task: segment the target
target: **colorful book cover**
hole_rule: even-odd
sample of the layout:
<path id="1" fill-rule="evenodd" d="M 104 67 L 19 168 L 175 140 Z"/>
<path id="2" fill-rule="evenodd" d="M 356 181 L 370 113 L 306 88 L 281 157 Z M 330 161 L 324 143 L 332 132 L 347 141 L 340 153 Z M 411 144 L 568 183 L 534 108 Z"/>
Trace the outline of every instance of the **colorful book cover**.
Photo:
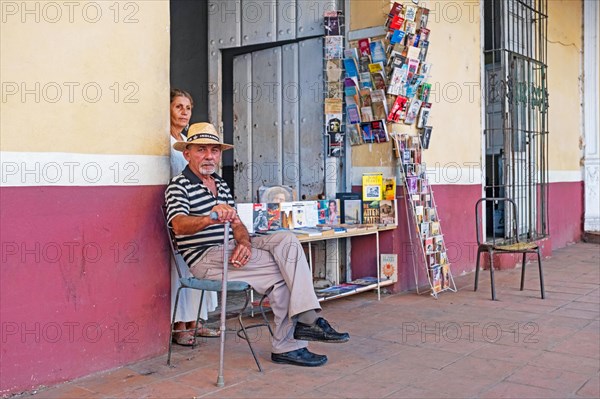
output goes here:
<path id="1" fill-rule="evenodd" d="M 352 125 L 347 125 L 347 132 L 349 141 L 352 146 L 363 144 L 362 137 L 362 132 L 360 126 L 360 124 L 356 124 Z"/>
<path id="2" fill-rule="evenodd" d="M 306 225 L 305 204 L 302 202 L 296 202 L 292 204 L 292 228 L 294 229 L 307 227 Z"/>
<path id="3" fill-rule="evenodd" d="M 360 113 L 356 104 L 349 104 L 346 108 L 348 120 L 349 125 L 350 124 L 357 124 L 361 122 L 361 117 Z"/>
<path id="4" fill-rule="evenodd" d="M 406 20 L 411 21 L 415 21 L 416 16 L 417 12 L 417 7 L 413 5 L 408 5 L 405 7 L 405 11 L 404 15 Z"/>
<path id="5" fill-rule="evenodd" d="M 396 178 L 394 177 L 388 177 L 383 179 L 383 189 L 384 187 L 383 198 L 386 200 L 395 200 L 396 196 Z"/>
<path id="6" fill-rule="evenodd" d="M 370 105 L 368 106 L 361 107 L 361 118 L 362 122 L 370 122 L 374 120 L 374 117 L 372 108 Z"/>
<path id="7" fill-rule="evenodd" d="M 380 223 L 380 209 L 379 207 L 380 201 L 363 201 L 363 220 L 364 224 L 371 224 L 375 225 Z"/>
<path id="8" fill-rule="evenodd" d="M 419 26 L 419 30 L 427 27 L 429 13 L 429 9 L 428 9 L 424 7 L 420 7 L 417 12 L 416 17 L 415 15 L 415 20 L 418 21 Z"/>
<path id="9" fill-rule="evenodd" d="M 438 236 L 436 235 L 440 234 L 440 227 L 439 222 L 431 222 L 431 227 L 430 225 L 431 230 L 431 234 L 435 236 Z"/>
<path id="10" fill-rule="evenodd" d="M 342 99 L 343 97 L 344 90 L 343 83 L 339 82 L 328 82 L 327 85 L 327 98 L 329 98 Z"/>
<path id="11" fill-rule="evenodd" d="M 255 203 L 253 206 L 253 228 L 254 232 L 264 232 L 269 230 L 268 220 L 267 213 L 267 205 L 264 203 Z"/>
<path id="12" fill-rule="evenodd" d="M 303 201 L 304 205 L 305 227 L 311 228 L 317 226 L 318 222 L 318 201 Z"/>
<path id="13" fill-rule="evenodd" d="M 343 58 L 343 44 L 344 36 L 325 36 L 324 41 L 325 39 L 325 59 L 329 60 L 330 59 L 339 59 Z"/>
<path id="14" fill-rule="evenodd" d="M 383 41 L 379 40 L 370 43 L 370 47 L 371 57 L 372 63 L 387 63 L 387 55 L 384 46 Z"/>
<path id="15" fill-rule="evenodd" d="M 424 62 L 426 60 L 427 52 L 428 54 L 429 41 L 421 41 L 419 48 L 420 50 L 418 57 L 418 59 L 420 62 Z"/>
<path id="16" fill-rule="evenodd" d="M 362 215 L 362 201 L 359 197 L 358 199 L 347 199 L 341 200 L 343 203 L 343 214 L 342 223 L 347 224 L 363 224 Z"/>
<path id="17" fill-rule="evenodd" d="M 420 233 L 423 238 L 430 236 L 429 227 L 429 222 L 422 222 L 419 227 Z"/>
<path id="18" fill-rule="evenodd" d="M 335 59 L 331 59 L 326 61 L 326 72 L 327 82 L 339 82 L 342 75 L 343 70 L 341 64 L 341 60 Z"/>
<path id="19" fill-rule="evenodd" d="M 398 282 L 398 267 L 397 254 L 380 254 L 380 268 L 381 266 L 380 274 L 382 281 L 387 281 Z"/>
<path id="20" fill-rule="evenodd" d="M 403 29 L 404 25 L 405 19 L 399 15 L 395 15 L 392 19 L 390 23 L 388 28 L 390 31 L 401 30 Z"/>
<path id="21" fill-rule="evenodd" d="M 379 204 L 380 216 L 380 222 L 378 223 L 389 225 L 398 225 L 396 217 L 397 214 L 396 209 L 396 200 L 381 200 Z"/>
<path id="22" fill-rule="evenodd" d="M 421 133 L 421 138 L 422 148 L 424 149 L 428 149 L 429 147 L 430 140 L 432 131 L 432 127 L 430 126 L 424 126 L 424 127 Z"/>
<path id="23" fill-rule="evenodd" d="M 404 29 L 407 35 L 408 34 L 415 34 L 417 29 L 417 24 L 416 22 L 407 20 L 405 23 Z"/>
<path id="24" fill-rule="evenodd" d="M 420 108 L 419 115 L 417 124 L 417 128 L 422 128 L 427 124 L 429 117 L 429 116 L 431 109 L 431 103 L 422 102 L 421 109 Z"/>
<path id="25" fill-rule="evenodd" d="M 397 43 L 402 43 L 404 39 L 405 35 L 405 33 L 403 30 L 397 29 L 395 30 L 394 30 L 392 35 L 390 39 L 390 44 L 393 45 Z"/>
<path id="26" fill-rule="evenodd" d="M 429 104 L 429 108 L 431 108 L 431 104 L 428 102 L 429 100 L 432 85 L 429 83 L 423 83 L 419 88 L 418 92 L 419 96 L 419 100 L 420 99 L 425 103 Z"/>
<path id="27" fill-rule="evenodd" d="M 406 179 L 407 184 L 408 188 L 408 192 L 412 194 L 417 193 L 417 188 L 418 178 L 415 176 L 407 176 Z"/>
<path id="28" fill-rule="evenodd" d="M 381 173 L 365 173 L 362 177 L 362 185 L 363 195 L 362 199 L 365 201 L 378 201 L 382 199 L 382 187 L 383 177 Z"/>
<path id="29" fill-rule="evenodd" d="M 412 99 L 407 114 L 405 118 L 404 123 L 409 125 L 414 123 L 417 117 L 419 109 L 420 109 L 422 101 L 417 99 Z"/>
<path id="30" fill-rule="evenodd" d="M 369 39 L 365 38 L 366 39 L 362 39 L 358 40 L 358 48 L 360 56 L 371 56 L 370 49 L 370 44 Z"/>
<path id="31" fill-rule="evenodd" d="M 393 122 L 399 122 L 404 118 L 405 108 L 408 100 L 405 96 L 398 95 L 395 100 L 391 110 L 388 115 L 387 120 Z"/>
<path id="32" fill-rule="evenodd" d="M 371 122 L 370 121 L 371 126 L 371 130 L 372 134 L 375 139 L 376 142 L 381 143 L 389 141 L 389 137 L 387 133 L 387 127 L 384 120 L 376 120 Z"/>
<path id="33" fill-rule="evenodd" d="M 324 17 L 324 21 L 325 35 L 332 36 L 340 35 L 340 27 L 339 18 L 336 14 L 336 16 L 326 16 Z"/>
<path id="34" fill-rule="evenodd" d="M 423 48 L 410 46 L 407 51 L 407 58 L 421 61 L 422 58 L 421 57 L 422 49 Z"/>
<path id="35" fill-rule="evenodd" d="M 433 237 L 427 237 L 423 240 L 423 244 L 425 249 L 426 254 L 432 253 L 434 250 L 434 246 Z"/>
<path id="36" fill-rule="evenodd" d="M 442 264 L 441 266 L 442 270 L 443 282 L 443 289 L 447 289 L 450 288 L 451 277 L 450 272 L 450 268 L 448 264 Z"/>
<path id="37" fill-rule="evenodd" d="M 362 132 L 363 142 L 367 144 L 370 143 L 374 143 L 375 139 L 371 131 L 371 129 L 370 122 L 365 122 L 361 123 L 361 128 Z"/>
<path id="38" fill-rule="evenodd" d="M 280 204 L 280 209 L 282 224 L 282 228 L 287 229 L 292 229 L 294 228 L 293 217 L 293 203 L 291 202 L 283 202 L 281 203 Z"/>
<path id="39" fill-rule="evenodd" d="M 432 283 L 432 287 L 433 291 L 437 293 L 441 291 L 442 289 L 443 284 L 443 280 L 442 269 L 440 265 L 436 265 L 431 269 Z"/>
<path id="40" fill-rule="evenodd" d="M 351 77 L 358 77 L 358 70 L 357 61 L 353 58 L 344 58 L 344 60 L 343 60 L 346 72 L 347 75 Z"/>
<path id="41" fill-rule="evenodd" d="M 343 102 L 341 98 L 340 99 L 336 98 L 326 98 L 324 102 L 324 113 L 327 114 L 334 114 L 341 115 L 343 111 Z"/>
<path id="42" fill-rule="evenodd" d="M 338 225 L 341 223 L 341 219 L 340 200 L 338 199 L 327 199 L 328 205 L 328 210 L 326 222 L 325 224 L 330 225 Z"/>
<path id="43" fill-rule="evenodd" d="M 267 206 L 268 230 L 277 230 L 282 228 L 281 220 L 280 203 L 268 203 Z"/>

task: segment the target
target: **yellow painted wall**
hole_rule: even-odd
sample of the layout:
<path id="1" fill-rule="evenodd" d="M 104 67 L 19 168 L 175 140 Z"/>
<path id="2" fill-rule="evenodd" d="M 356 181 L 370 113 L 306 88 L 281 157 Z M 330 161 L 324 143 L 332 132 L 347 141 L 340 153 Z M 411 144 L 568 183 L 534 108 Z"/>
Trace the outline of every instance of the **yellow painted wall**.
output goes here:
<path id="1" fill-rule="evenodd" d="M 169 1 L 117 2 L 3 2 L 0 41 L 2 52 L 0 68 L 2 84 L 1 139 L 1 151 L 163 155 L 167 154 L 169 71 Z"/>
<path id="2" fill-rule="evenodd" d="M 549 102 L 549 166 L 552 171 L 580 170 L 580 163 L 581 151 L 579 145 L 579 140 L 583 133 L 581 129 L 581 84 L 580 80 L 582 56 L 582 1 L 564 0 L 548 0 L 548 80 Z"/>
<path id="3" fill-rule="evenodd" d="M 424 159 L 430 167 L 452 163 L 470 168 L 481 160 L 481 102 L 480 77 L 481 63 L 480 18 L 479 1 L 456 2 L 438 1 L 429 1 L 425 3 L 430 10 L 428 27 L 431 31 L 427 61 L 433 64 L 429 81 L 432 85 L 432 108 L 430 120 L 433 130 L 430 147 L 424 154 Z M 351 1 L 351 18 L 350 29 L 355 30 L 384 24 L 387 16 L 384 12 L 378 12 L 382 8 L 389 11 L 392 2 L 375 0 L 371 1 L 356 1 Z M 355 146 L 352 150 L 352 166 L 388 166 L 394 162 L 390 143 Z M 410 132 L 415 130 L 405 125 L 394 125 L 394 131 Z M 403 3 L 413 4 L 405 0 Z"/>

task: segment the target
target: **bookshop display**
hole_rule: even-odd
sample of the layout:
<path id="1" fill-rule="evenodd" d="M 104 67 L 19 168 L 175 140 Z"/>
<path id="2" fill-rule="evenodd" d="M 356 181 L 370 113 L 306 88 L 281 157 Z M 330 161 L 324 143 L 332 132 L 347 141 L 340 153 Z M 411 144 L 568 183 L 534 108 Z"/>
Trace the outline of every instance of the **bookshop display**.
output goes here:
<path id="1" fill-rule="evenodd" d="M 401 160 L 403 168 L 402 178 L 407 204 L 412 216 L 407 217 L 412 237 L 417 236 L 420 250 L 419 261 L 424 264 L 432 294 L 436 299 L 438 293 L 447 290 L 456 290 L 450 269 L 444 240 L 432 190 L 429 186 L 422 157 L 422 150 L 429 148 L 432 130 L 429 118 L 432 108 L 430 100 L 431 84 L 427 82 L 432 66 L 427 61 L 431 32 L 428 26 L 429 10 L 416 4 L 394 2 L 385 22 L 385 35 L 351 41 L 345 46 L 342 34 L 343 18 L 341 12 L 329 12 L 324 15 L 325 36 L 324 40 L 325 96 L 325 136 L 329 156 L 339 156 L 343 154 L 346 134 L 350 145 L 357 145 L 392 142 L 392 148 L 396 157 Z M 360 215 L 363 223 L 383 224 L 396 220 L 395 181 L 383 182 L 383 175 L 363 175 L 362 213 L 351 212 L 351 217 Z M 395 134 L 394 124 L 401 125 L 403 130 L 414 129 L 416 134 Z M 387 187 L 393 186 L 394 192 L 387 195 Z"/>
<path id="2" fill-rule="evenodd" d="M 312 270 L 314 261 L 311 252 L 311 242 L 324 241 L 368 235 L 375 235 L 376 244 L 374 255 L 377 265 L 375 276 L 369 276 L 351 279 L 340 278 L 338 269 L 332 274 L 333 278 L 322 286 L 323 279 L 315 281 L 317 296 L 322 300 L 332 299 L 339 296 L 375 289 L 379 292 L 379 287 L 398 282 L 397 259 L 394 254 L 379 254 L 379 231 L 398 227 L 397 206 L 395 195 L 395 178 L 383 178 L 380 173 L 367 177 L 372 180 L 366 185 L 363 193 L 337 193 L 336 198 L 315 200 L 291 201 L 284 200 L 295 198 L 295 190 L 288 186 L 259 187 L 257 197 L 261 201 L 282 200 L 277 202 L 236 203 L 238 216 L 251 235 L 271 234 L 286 229 L 297 235 L 299 240 L 308 245 L 307 257 Z"/>

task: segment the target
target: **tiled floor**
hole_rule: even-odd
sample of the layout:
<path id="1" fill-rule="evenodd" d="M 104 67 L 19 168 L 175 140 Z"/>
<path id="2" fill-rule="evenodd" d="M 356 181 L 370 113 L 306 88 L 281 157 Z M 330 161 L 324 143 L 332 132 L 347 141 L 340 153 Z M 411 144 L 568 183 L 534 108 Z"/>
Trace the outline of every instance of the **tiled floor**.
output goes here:
<path id="1" fill-rule="evenodd" d="M 227 338 L 225 388 L 216 388 L 219 339 L 206 339 L 198 349 L 177 348 L 172 369 L 166 366 L 166 355 L 105 373 L 98 374 L 37 392 L 35 398 L 147 398 L 237 397 L 270 398 L 403 398 L 464 397 L 559 398 L 600 397 L 600 245 L 580 243 L 557 251 L 544 264 L 547 299 L 541 301 L 536 266 L 528 266 L 524 292 L 519 290 L 520 269 L 495 273 L 498 301 L 491 301 L 488 272 L 482 272 L 479 291 L 473 292 L 473 274 L 455 277 L 458 293 L 443 293 L 437 301 L 426 295 L 407 294 L 387 296 L 377 302 L 375 294 L 367 293 L 324 304 L 324 315 L 340 329 L 351 332 L 351 342 L 344 344 L 311 344 L 312 351 L 329 355 L 328 365 L 318 368 L 304 368 L 270 363 L 269 338 L 264 333 L 258 336 L 255 344 L 265 371 L 259 374 L 245 343 L 232 335 Z"/>

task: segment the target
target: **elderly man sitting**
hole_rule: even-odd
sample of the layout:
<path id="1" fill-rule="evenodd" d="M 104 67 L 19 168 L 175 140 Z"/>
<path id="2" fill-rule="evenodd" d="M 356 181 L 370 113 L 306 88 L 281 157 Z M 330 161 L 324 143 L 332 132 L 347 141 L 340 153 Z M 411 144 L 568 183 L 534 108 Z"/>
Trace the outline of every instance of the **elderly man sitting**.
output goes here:
<path id="1" fill-rule="evenodd" d="M 285 232 L 259 237 L 250 237 L 248 231 L 237 216 L 231 191 L 226 183 L 216 172 L 223 151 L 234 147 L 220 141 L 219 136 L 214 127 L 207 123 L 196 123 L 189 128 L 187 141 L 174 143 L 173 148 L 182 152 L 189 165 L 181 173 L 172 179 L 165 193 L 168 221 L 175 234 L 181 252 L 193 275 L 198 278 L 221 279 L 223 264 L 222 244 L 224 237 L 224 223 L 230 221 L 233 237 L 229 259 L 232 267 L 228 272 L 231 280 L 241 280 L 249 283 L 261 294 L 274 287 L 269 296 L 275 323 L 271 358 L 273 362 L 313 367 L 324 365 L 328 357 L 310 352 L 307 348 L 307 341 L 334 342 L 338 343 L 349 341 L 349 334 L 336 332 L 325 319 L 316 315 L 321 308 L 314 292 L 310 270 L 301 245 L 294 234 Z M 209 216 L 212 211 L 218 215 L 218 220 L 212 220 Z"/>

